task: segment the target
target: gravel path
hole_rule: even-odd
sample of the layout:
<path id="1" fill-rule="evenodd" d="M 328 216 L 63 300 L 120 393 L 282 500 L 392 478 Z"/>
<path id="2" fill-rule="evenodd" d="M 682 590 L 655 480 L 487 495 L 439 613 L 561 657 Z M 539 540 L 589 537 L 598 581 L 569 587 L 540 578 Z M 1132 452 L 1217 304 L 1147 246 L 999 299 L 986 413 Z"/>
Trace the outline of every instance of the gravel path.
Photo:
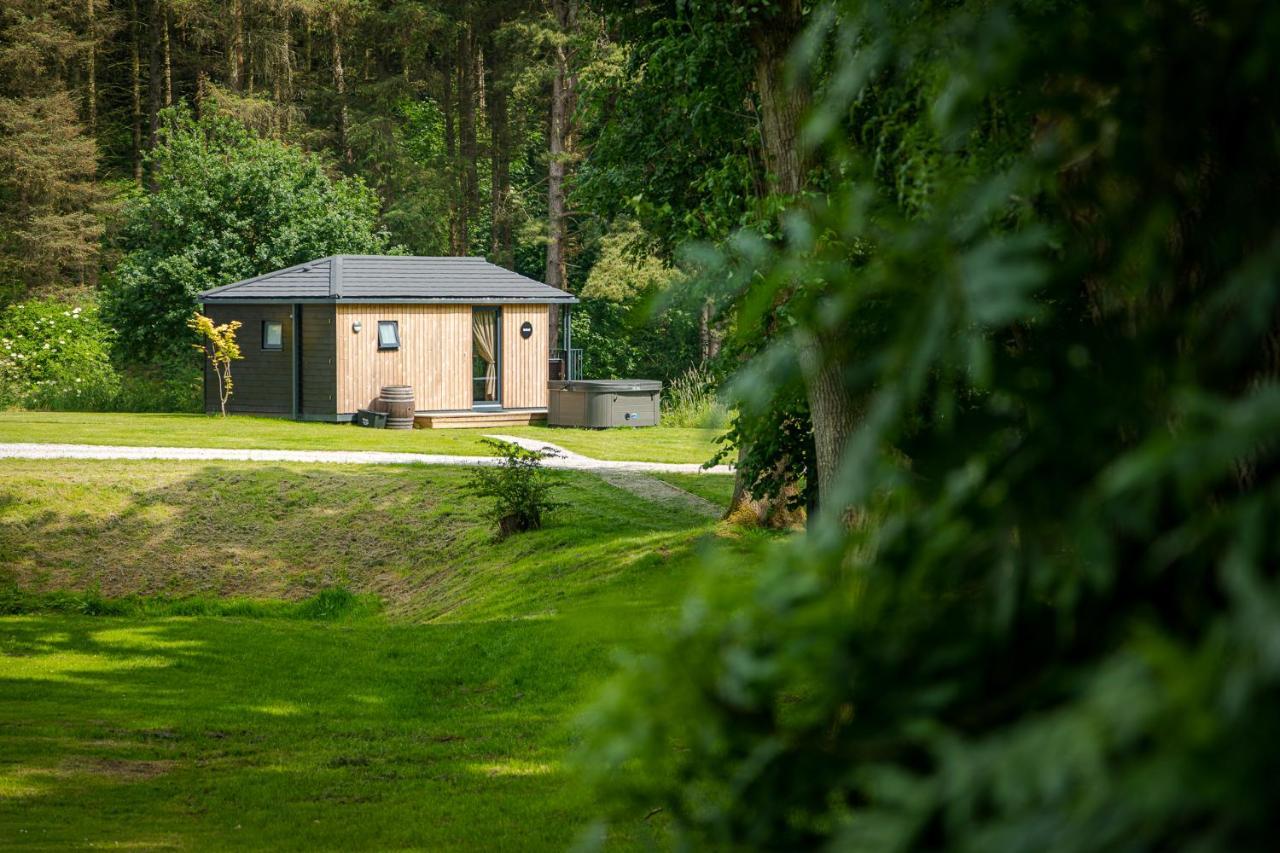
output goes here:
<path id="1" fill-rule="evenodd" d="M 498 461 L 491 457 L 367 451 L 284 450 L 174 447 L 146 447 L 70 444 L 0 443 L 0 458 L 55 459 L 226 461 L 283 462 L 354 464 L 494 465 Z M 703 470 L 696 464 L 598 460 L 528 439 L 494 436 L 526 446 L 556 449 L 561 455 L 546 459 L 545 465 L 550 468 L 592 471 L 674 472 L 697 473 Z M 731 473 L 729 466 L 716 466 L 711 473 Z"/>

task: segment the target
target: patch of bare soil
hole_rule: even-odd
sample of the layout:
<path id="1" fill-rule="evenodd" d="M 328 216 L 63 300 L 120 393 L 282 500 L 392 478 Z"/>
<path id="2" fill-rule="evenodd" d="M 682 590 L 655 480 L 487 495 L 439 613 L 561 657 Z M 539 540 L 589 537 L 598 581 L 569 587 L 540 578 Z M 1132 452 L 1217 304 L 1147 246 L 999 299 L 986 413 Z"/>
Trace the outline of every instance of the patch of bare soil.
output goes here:
<path id="1" fill-rule="evenodd" d="M 143 781 L 163 775 L 173 769 L 175 762 L 170 760 L 133 760 L 92 757 L 74 757 L 63 762 L 62 770 L 73 773 L 85 773 L 107 777 L 126 782 Z"/>

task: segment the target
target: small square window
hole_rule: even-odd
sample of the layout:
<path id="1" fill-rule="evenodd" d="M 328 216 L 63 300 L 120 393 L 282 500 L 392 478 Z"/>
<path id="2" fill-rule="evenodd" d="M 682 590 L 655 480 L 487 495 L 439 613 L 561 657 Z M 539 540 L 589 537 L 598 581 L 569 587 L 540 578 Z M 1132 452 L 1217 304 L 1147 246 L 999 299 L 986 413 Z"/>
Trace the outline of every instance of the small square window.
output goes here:
<path id="1" fill-rule="evenodd" d="M 265 350 L 282 350 L 282 323 L 275 321 L 263 321 L 262 330 L 262 348 Z"/>
<path id="2" fill-rule="evenodd" d="M 400 348 L 400 342 L 398 332 L 398 321 L 378 321 L 378 346 L 379 350 L 393 350 Z"/>

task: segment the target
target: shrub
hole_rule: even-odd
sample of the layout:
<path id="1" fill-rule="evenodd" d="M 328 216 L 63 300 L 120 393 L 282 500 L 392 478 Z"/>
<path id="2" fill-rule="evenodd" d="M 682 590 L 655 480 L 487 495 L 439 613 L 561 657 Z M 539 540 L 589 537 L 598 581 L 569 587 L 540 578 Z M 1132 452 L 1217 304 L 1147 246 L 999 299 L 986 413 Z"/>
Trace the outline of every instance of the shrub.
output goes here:
<path id="1" fill-rule="evenodd" d="M 93 409 L 114 398 L 119 388 L 119 378 L 109 361 L 114 332 L 100 321 L 96 305 L 53 299 L 42 299 L 11 305 L 0 316 L 0 405 L 42 408 Z"/>
<path id="2" fill-rule="evenodd" d="M 545 515 L 562 505 L 551 498 L 552 491 L 558 484 L 541 464 L 544 459 L 556 455 L 551 452 L 528 450 L 512 443 L 489 439 L 482 440 L 496 450 L 501 458 L 497 465 L 478 467 L 472 471 L 468 492 L 494 501 L 494 514 L 499 526 L 499 537 L 504 538 L 512 534 L 541 528 Z"/>

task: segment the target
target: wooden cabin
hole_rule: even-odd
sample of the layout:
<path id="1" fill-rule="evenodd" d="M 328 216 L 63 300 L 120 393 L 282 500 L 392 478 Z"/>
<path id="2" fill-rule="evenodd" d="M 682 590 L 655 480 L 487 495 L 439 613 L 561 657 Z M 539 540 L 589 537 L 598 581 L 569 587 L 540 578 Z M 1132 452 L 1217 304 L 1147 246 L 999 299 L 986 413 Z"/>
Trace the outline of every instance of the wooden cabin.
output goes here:
<path id="1" fill-rule="evenodd" d="M 412 386 L 418 424 L 425 426 L 494 426 L 546 419 L 549 379 L 576 379 L 579 352 L 570 348 L 569 306 L 578 301 L 570 294 L 474 257 L 337 256 L 318 259 L 203 292 L 204 312 L 217 324 L 239 319 L 238 339 L 244 359 L 233 363 L 234 392 L 228 404 L 229 412 L 331 422 L 350 421 L 358 410 L 373 407 L 384 385 Z M 206 363 L 205 411 L 219 412 L 216 379 Z M 552 329 L 552 306 L 560 306 L 561 329 Z"/>

